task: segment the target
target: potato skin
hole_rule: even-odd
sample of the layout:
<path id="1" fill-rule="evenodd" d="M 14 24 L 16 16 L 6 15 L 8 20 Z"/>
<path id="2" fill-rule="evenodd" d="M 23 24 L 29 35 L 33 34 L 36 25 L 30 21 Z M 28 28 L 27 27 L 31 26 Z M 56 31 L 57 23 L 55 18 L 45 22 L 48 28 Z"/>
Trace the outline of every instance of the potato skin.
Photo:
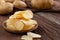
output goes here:
<path id="1" fill-rule="evenodd" d="M 0 7 L 0 14 L 8 14 L 13 11 L 13 4 L 9 3 L 3 3 L 5 4 L 1 4 Z"/>
<path id="2" fill-rule="evenodd" d="M 4 0 L 7 2 L 13 3 L 15 0 Z"/>
<path id="3" fill-rule="evenodd" d="M 18 0 L 15 0 L 13 3 L 14 7 L 20 9 L 26 8 L 27 6 L 28 5 L 24 2 L 20 0 L 16 1 Z"/>
<path id="4" fill-rule="evenodd" d="M 40 9 L 50 9 L 52 7 L 53 1 L 54 0 L 33 0 L 31 1 L 31 5 L 33 8 Z"/>

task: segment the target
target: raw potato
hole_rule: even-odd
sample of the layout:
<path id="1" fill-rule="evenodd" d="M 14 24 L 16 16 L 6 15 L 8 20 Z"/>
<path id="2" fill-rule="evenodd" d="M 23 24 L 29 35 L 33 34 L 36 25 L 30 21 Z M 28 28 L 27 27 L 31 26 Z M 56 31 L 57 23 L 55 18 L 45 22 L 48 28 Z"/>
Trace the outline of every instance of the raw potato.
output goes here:
<path id="1" fill-rule="evenodd" d="M 33 28 L 37 25 L 37 22 L 35 20 L 31 20 L 25 21 L 27 20 L 21 20 L 25 25 L 22 30 L 29 30 Z"/>
<path id="2" fill-rule="evenodd" d="M 4 0 L 7 2 L 13 3 L 15 0 Z"/>
<path id="3" fill-rule="evenodd" d="M 41 35 L 30 32 L 27 32 L 27 35 L 32 37 L 33 38 L 41 38 Z"/>
<path id="4" fill-rule="evenodd" d="M 2 3 L 0 6 L 0 14 L 8 14 L 13 11 L 13 4 L 9 3 Z"/>
<path id="5" fill-rule="evenodd" d="M 15 8 L 22 9 L 27 7 L 27 4 L 24 2 L 20 0 L 15 0 L 13 4 Z"/>
<path id="6" fill-rule="evenodd" d="M 31 5 L 33 8 L 40 9 L 50 9 L 52 7 L 53 1 L 54 0 L 33 0 L 31 1 Z"/>
<path id="7" fill-rule="evenodd" d="M 16 12 L 12 15 L 8 18 L 16 18 L 17 19 L 22 18 L 23 11 L 18 11 Z"/>

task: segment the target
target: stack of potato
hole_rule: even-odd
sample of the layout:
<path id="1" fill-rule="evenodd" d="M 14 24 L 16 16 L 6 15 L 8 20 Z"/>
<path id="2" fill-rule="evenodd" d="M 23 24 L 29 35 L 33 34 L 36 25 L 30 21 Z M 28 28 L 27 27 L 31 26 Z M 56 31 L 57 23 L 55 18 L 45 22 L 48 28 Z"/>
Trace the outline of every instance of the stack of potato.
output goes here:
<path id="1" fill-rule="evenodd" d="M 31 19 L 32 17 L 33 19 L 33 15 L 32 11 L 28 10 L 24 10 L 26 11 L 19 11 L 14 13 L 16 14 L 11 15 L 7 21 L 6 20 L 7 29 L 11 30 L 12 31 L 18 31 L 31 30 L 33 28 L 34 30 L 34 28 L 37 24 L 37 22 L 36 21 Z"/>

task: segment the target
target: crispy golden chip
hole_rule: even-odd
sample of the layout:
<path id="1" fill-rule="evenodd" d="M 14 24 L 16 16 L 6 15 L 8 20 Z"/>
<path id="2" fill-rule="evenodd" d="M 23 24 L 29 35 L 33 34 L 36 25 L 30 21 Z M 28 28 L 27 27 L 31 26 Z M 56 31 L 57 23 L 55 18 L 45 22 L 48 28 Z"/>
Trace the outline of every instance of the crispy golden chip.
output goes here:
<path id="1" fill-rule="evenodd" d="M 28 10 L 26 10 L 26 11 L 23 15 L 24 18 L 27 19 L 33 18 L 33 14 L 32 11 Z"/>
<path id="2" fill-rule="evenodd" d="M 41 38 L 41 35 L 35 33 L 29 32 L 27 32 L 27 35 L 32 37 L 33 38 Z"/>
<path id="3" fill-rule="evenodd" d="M 37 22 L 35 20 L 31 20 L 25 21 L 27 20 L 21 20 L 25 25 L 30 26 L 35 24 L 36 26 Z"/>
<path id="4" fill-rule="evenodd" d="M 7 28 L 11 29 L 11 30 L 22 30 L 24 26 L 23 22 L 20 21 L 16 19 L 9 19 L 9 20 L 8 19 L 6 25 L 7 25 Z M 11 28 L 12 28 L 12 29 Z"/>
<path id="5" fill-rule="evenodd" d="M 18 22 L 17 20 L 16 25 L 17 30 L 22 30 L 24 26 L 23 22 L 19 21 Z"/>
<path id="6" fill-rule="evenodd" d="M 23 40 L 33 40 L 33 38 L 29 36 L 25 35 L 24 35 L 20 38 Z"/>

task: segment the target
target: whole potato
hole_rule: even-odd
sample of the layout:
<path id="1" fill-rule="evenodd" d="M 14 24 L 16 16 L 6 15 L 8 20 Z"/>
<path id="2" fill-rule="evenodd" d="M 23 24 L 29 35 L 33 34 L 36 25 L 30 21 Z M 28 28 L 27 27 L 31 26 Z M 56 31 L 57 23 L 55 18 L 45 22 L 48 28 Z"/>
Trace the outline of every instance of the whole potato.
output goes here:
<path id="1" fill-rule="evenodd" d="M 3 3 L 5 4 L 1 4 L 0 7 L 0 14 L 8 14 L 13 11 L 13 4 L 9 3 Z"/>
<path id="2" fill-rule="evenodd" d="M 26 8 L 27 6 L 28 5 L 24 2 L 20 0 L 15 0 L 13 4 L 15 8 L 22 9 L 22 8 Z"/>
<path id="3" fill-rule="evenodd" d="M 33 0 L 31 1 L 31 5 L 33 8 L 40 9 L 48 9 L 52 7 L 53 1 L 54 0 Z"/>

